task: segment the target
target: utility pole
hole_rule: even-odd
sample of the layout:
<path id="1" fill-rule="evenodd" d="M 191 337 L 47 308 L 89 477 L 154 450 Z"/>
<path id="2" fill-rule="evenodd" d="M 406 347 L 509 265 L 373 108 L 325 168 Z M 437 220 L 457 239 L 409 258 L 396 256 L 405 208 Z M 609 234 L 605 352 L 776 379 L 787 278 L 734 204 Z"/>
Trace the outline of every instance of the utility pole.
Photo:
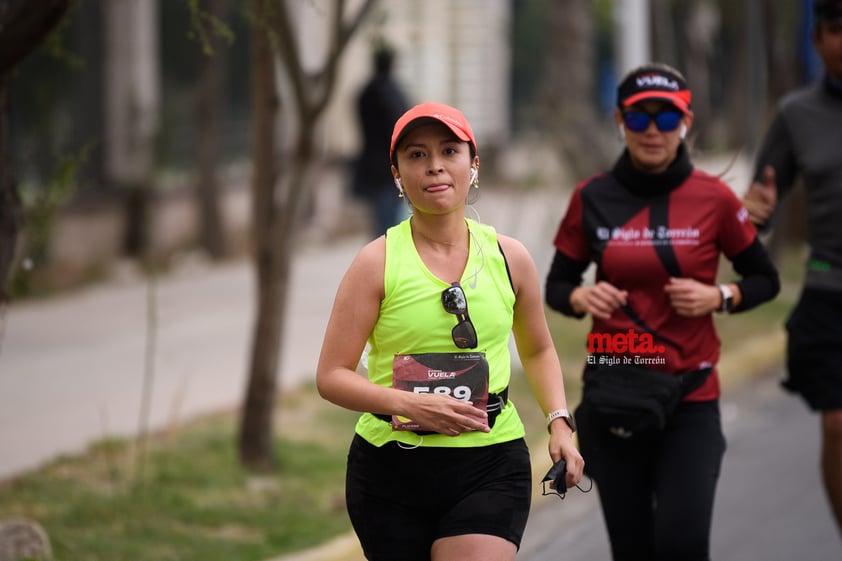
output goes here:
<path id="1" fill-rule="evenodd" d="M 613 7 L 614 20 L 617 40 L 615 44 L 615 53 L 616 69 L 619 79 L 632 69 L 651 61 L 650 0 L 614 0 Z"/>

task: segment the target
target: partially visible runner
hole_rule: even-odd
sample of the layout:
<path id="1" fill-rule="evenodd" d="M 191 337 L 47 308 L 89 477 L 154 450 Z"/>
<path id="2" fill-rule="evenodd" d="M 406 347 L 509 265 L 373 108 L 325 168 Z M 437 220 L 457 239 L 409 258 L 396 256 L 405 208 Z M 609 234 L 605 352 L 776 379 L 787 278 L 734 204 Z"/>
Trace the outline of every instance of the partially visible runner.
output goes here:
<path id="1" fill-rule="evenodd" d="M 694 168 L 684 138 L 693 125 L 690 89 L 680 72 L 664 64 L 649 64 L 627 74 L 618 87 L 615 123 L 626 147 L 612 169 L 578 184 L 553 242 L 557 250 L 545 283 L 548 306 L 576 319 L 591 315 L 591 353 L 586 364 L 582 403 L 576 410 L 581 451 L 599 494 L 614 561 L 708 561 L 714 498 L 725 445 L 719 410 L 720 385 L 716 366 L 721 352 L 712 314 L 742 312 L 774 297 L 779 289 L 778 274 L 738 198 L 724 182 Z M 730 260 L 739 279 L 716 284 L 721 255 Z M 671 410 L 650 405 L 663 388 L 677 406 Z M 626 410 L 634 387 L 643 393 L 638 408 L 621 417 L 616 410 Z M 596 264 L 595 283 L 583 284 L 583 274 L 592 262 Z"/>
<path id="2" fill-rule="evenodd" d="M 478 188 L 479 159 L 473 130 L 459 110 L 439 103 L 425 103 L 408 110 L 394 125 L 390 151 L 396 196 L 406 197 L 414 214 L 365 246 L 356 256 L 340 284 L 325 335 L 316 378 L 322 397 L 345 408 L 361 412 L 348 456 L 346 490 L 348 512 L 367 559 L 374 561 L 513 561 L 520 543 L 529 512 L 533 483 L 524 427 L 508 393 L 511 360 L 508 341 L 513 333 L 523 370 L 549 425 L 549 454 L 554 462 L 562 458 L 567 462 L 566 486 L 574 486 L 581 478 L 584 463 L 572 440 L 574 426 L 567 408 L 561 367 L 546 323 L 538 272 L 523 244 L 465 216 L 467 197 Z M 367 379 L 355 372 L 367 342 Z"/>
<path id="3" fill-rule="evenodd" d="M 805 187 L 807 235 L 810 252 L 803 289 L 798 302 L 786 323 L 788 335 L 787 354 L 788 377 L 782 385 L 790 391 L 801 395 L 810 409 L 820 412 L 822 437 L 821 466 L 826 492 L 839 529 L 842 533 L 842 0 L 817 0 L 814 6 L 813 44 L 824 65 L 824 75 L 821 80 L 782 98 L 756 159 L 755 180 L 746 193 L 744 203 L 754 221 L 763 228 L 769 221 L 778 199 L 788 195 L 799 175 Z"/>

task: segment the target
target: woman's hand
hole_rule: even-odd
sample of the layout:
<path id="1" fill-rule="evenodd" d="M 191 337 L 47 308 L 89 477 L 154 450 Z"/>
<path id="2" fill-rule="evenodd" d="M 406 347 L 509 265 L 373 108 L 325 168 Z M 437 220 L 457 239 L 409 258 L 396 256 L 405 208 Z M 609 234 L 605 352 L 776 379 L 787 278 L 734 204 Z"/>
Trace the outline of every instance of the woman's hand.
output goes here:
<path id="1" fill-rule="evenodd" d="M 470 402 L 443 395 L 430 393 L 418 394 L 401 390 L 394 390 L 403 392 L 401 396 L 407 398 L 401 409 L 399 416 L 406 417 L 418 423 L 426 429 L 446 435 L 453 436 L 466 432 L 476 431 L 489 432 L 487 413 L 478 409 Z"/>
<path id="2" fill-rule="evenodd" d="M 614 311 L 627 303 L 628 292 L 620 289 L 605 281 L 601 281 L 592 286 L 579 286 L 571 294 L 571 305 L 576 313 L 588 313 L 601 319 L 608 319 Z"/>
<path id="3" fill-rule="evenodd" d="M 670 299 L 670 304 L 678 315 L 686 317 L 697 317 L 709 314 L 717 310 L 720 306 L 721 296 L 718 286 L 706 284 L 690 278 L 671 278 L 669 282 L 664 289 Z"/>
<path id="4" fill-rule="evenodd" d="M 583 475 L 584 465 L 584 461 L 573 440 L 573 434 L 567 424 L 560 421 L 550 423 L 550 438 L 548 446 L 551 459 L 555 464 L 559 459 L 564 458 L 567 470 L 565 479 L 567 488 L 572 487 L 579 483 Z M 565 490 L 556 489 L 559 493 L 564 493 Z"/>

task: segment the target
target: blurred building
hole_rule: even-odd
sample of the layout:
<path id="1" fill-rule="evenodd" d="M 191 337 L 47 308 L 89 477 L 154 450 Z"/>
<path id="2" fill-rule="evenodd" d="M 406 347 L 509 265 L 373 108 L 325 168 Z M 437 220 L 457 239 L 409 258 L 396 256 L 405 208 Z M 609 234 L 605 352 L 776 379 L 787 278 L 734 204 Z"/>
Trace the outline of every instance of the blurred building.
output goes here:
<path id="1" fill-rule="evenodd" d="M 509 140 L 510 92 L 510 50 L 511 2 L 507 0 L 382 0 L 362 29 L 357 32 L 343 57 L 337 90 L 322 122 L 325 155 L 347 156 L 355 152 L 359 144 L 354 105 L 357 93 L 371 74 L 371 51 L 378 42 L 384 41 L 397 50 L 395 75 L 413 103 L 436 101 L 459 107 L 472 124 L 480 146 L 490 149 Z M 327 48 L 324 14 L 330 0 L 297 3 L 297 27 L 305 63 L 314 68 L 321 64 Z"/>
<path id="2" fill-rule="evenodd" d="M 133 192 L 148 209 L 150 244 L 165 255 L 196 243 L 199 219 L 195 196 L 196 148 L 199 134 L 197 104 L 202 64 L 208 60 L 201 39 L 203 20 L 190 13 L 191 3 L 162 0 L 92 0 L 75 4 L 60 32 L 61 50 L 42 48 L 22 64 L 11 85 L 15 172 L 28 201 L 54 182 L 61 157 L 75 158 L 79 166 L 74 172 L 75 193 L 47 234 L 50 265 L 67 272 L 101 268 L 125 250 L 125 236 L 138 212 L 125 211 L 124 202 Z M 323 210 L 326 199 L 341 199 L 343 185 L 341 164 L 357 152 L 360 141 L 354 106 L 357 93 L 371 73 L 371 50 L 380 42 L 387 42 L 399 53 L 394 73 L 412 102 L 434 100 L 460 107 L 472 123 L 488 166 L 495 146 L 504 145 L 510 138 L 511 0 L 380 0 L 340 58 L 338 82 L 317 130 L 319 169 L 316 212 Z M 251 21 L 243 3 L 226 0 L 222 19 L 231 29 L 231 39 L 212 55 L 225 72 L 219 99 L 219 133 L 224 223 L 230 234 L 242 240 L 248 228 L 251 143 Z M 303 64 L 311 71 L 322 67 L 327 53 L 330 16 L 336 0 L 284 0 L 292 15 Z M 279 78 L 283 116 L 278 123 L 283 147 L 289 149 L 298 120 L 283 76 Z M 362 5 L 361 0 L 347 1 L 348 16 Z M 336 225 L 335 215 L 319 218 L 332 229 Z"/>

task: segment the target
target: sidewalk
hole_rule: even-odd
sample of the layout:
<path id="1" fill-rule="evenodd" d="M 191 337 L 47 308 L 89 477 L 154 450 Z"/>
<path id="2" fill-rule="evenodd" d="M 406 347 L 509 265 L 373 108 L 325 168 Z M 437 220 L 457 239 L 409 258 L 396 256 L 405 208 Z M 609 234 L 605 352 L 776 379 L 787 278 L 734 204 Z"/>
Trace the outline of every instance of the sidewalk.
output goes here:
<path id="1" fill-rule="evenodd" d="M 250 262 L 244 260 L 220 266 L 197 265 L 184 267 L 175 274 L 160 279 L 152 285 L 141 279 L 96 286 L 45 300 L 13 304 L 8 311 L 0 356 L 0 479 L 34 468 L 58 455 L 82 452 L 89 442 L 108 436 L 131 436 L 138 430 L 145 364 L 150 293 L 154 291 L 157 318 L 154 333 L 154 373 L 150 418 L 152 430 L 205 413 L 237 407 L 244 396 L 254 317 L 254 274 Z M 364 240 L 349 239 L 323 247 L 307 248 L 295 257 L 279 386 L 292 387 L 313 376 L 324 329 L 339 279 Z"/>

